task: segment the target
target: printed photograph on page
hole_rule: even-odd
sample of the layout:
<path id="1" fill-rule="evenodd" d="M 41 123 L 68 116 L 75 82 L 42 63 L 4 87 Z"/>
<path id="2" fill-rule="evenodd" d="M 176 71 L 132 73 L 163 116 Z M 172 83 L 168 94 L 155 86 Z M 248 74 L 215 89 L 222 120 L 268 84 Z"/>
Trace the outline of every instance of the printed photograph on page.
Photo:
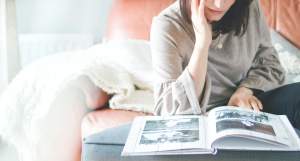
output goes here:
<path id="1" fill-rule="evenodd" d="M 194 147 L 204 141 L 200 134 L 199 129 L 201 121 L 196 117 L 191 118 L 172 118 L 166 119 L 150 120 L 146 120 L 144 128 L 141 133 L 141 138 L 140 136 L 138 147 L 139 151 L 151 151 L 172 150 L 181 149 L 187 146 Z"/>
<path id="2" fill-rule="evenodd" d="M 257 113 L 245 111 L 233 110 L 224 110 L 216 112 L 216 117 L 217 121 L 216 126 L 216 131 L 219 132 L 226 130 L 234 129 L 241 130 L 245 130 L 253 132 L 265 134 L 273 136 L 276 136 L 275 132 L 271 124 L 270 123 L 270 118 L 264 113 Z"/>
<path id="3" fill-rule="evenodd" d="M 238 134 L 248 136 L 252 136 L 257 137 L 284 144 L 287 144 L 289 135 L 281 130 L 285 127 L 281 120 L 279 116 L 262 112 L 255 112 L 251 110 L 248 110 L 240 108 L 220 108 L 214 112 L 216 125 L 215 126 L 215 130 L 217 134 L 223 136 L 233 134 L 237 135 Z"/>

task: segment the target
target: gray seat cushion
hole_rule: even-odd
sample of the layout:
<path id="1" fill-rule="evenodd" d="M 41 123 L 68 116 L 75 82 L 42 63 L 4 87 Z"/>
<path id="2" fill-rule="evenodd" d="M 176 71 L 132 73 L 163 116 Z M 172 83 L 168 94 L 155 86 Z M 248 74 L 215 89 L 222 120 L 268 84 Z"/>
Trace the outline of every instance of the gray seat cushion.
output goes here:
<path id="1" fill-rule="evenodd" d="M 126 157 L 122 157 L 121 154 L 124 145 L 126 141 L 131 124 L 127 124 L 116 128 L 110 129 L 103 132 L 96 134 L 84 139 L 83 143 L 82 160 L 83 161 L 142 161 L 191 161 L 262 161 L 260 160 L 269 161 L 299 161 L 300 156 L 300 152 L 290 152 L 252 151 L 231 151 L 219 150 L 217 155 L 186 155 L 164 156 L 142 156 Z"/>

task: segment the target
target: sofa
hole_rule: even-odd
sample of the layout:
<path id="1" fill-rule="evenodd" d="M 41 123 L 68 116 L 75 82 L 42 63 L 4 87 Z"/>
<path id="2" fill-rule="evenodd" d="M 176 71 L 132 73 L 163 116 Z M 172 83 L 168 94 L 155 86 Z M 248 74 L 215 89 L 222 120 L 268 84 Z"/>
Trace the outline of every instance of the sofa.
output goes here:
<path id="1" fill-rule="evenodd" d="M 136 39 L 149 40 L 149 32 L 151 27 L 151 23 L 152 17 L 158 14 L 162 10 L 175 1 L 173 0 L 161 0 L 157 1 L 149 0 L 116 0 L 113 4 L 109 15 L 107 27 L 106 32 L 104 38 L 105 41 L 131 39 Z M 102 131 L 106 129 L 118 126 L 132 121 L 134 117 L 143 115 L 147 115 L 147 113 L 122 110 L 113 110 L 107 107 L 103 107 L 100 109 L 95 111 L 88 114 L 83 118 L 81 128 L 81 135 L 83 139 L 88 136 Z M 103 95 L 103 97 L 99 97 L 100 101 L 107 99 L 104 94 L 96 94 L 99 95 Z M 95 105 L 99 104 L 95 99 L 96 103 L 89 103 Z"/>
<path id="2" fill-rule="evenodd" d="M 158 1 L 148 0 L 116 0 L 113 5 L 110 14 L 105 37 L 106 41 L 118 39 L 140 39 L 149 40 L 149 32 L 150 30 L 152 17 L 158 14 L 163 9 L 175 1 L 171 0 L 162 0 Z M 276 32 L 284 37 L 292 44 L 298 48 L 300 48 L 300 32 L 297 31 L 297 28 L 300 24 L 299 18 L 300 16 L 300 2 L 297 0 L 261 0 L 260 2 L 266 17 L 268 25 Z M 106 107 L 93 111 L 86 115 L 82 121 L 81 132 L 83 138 L 87 137 L 93 134 L 106 130 L 106 129 L 115 127 L 132 121 L 136 116 L 147 115 L 146 113 L 121 110 L 114 110 L 107 107 Z"/>
<path id="3" fill-rule="evenodd" d="M 110 13 L 105 39 L 107 41 L 119 39 L 138 39 L 149 40 L 149 32 L 150 30 L 152 17 L 158 14 L 163 9 L 175 1 L 173 0 L 115 0 Z M 300 26 L 300 0 L 260 0 L 261 5 L 267 18 L 268 25 L 277 33 L 284 37 L 290 43 L 297 48 L 300 48 L 300 32 L 298 32 L 297 27 Z M 146 113 L 121 110 L 114 110 L 107 107 L 103 107 L 87 114 L 82 121 L 81 130 L 82 138 L 85 138 L 101 131 L 131 122 L 136 116 L 149 115 Z M 98 97 L 103 100 L 107 98 Z"/>

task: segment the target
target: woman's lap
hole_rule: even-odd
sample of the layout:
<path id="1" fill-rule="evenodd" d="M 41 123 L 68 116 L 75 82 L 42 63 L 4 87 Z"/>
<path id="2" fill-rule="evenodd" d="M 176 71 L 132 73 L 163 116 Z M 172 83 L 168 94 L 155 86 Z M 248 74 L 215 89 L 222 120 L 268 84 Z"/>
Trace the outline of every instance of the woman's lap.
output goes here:
<path id="1" fill-rule="evenodd" d="M 300 129 L 300 83 L 293 83 L 295 84 L 291 84 L 280 87 L 273 90 L 262 93 L 256 95 L 258 99 L 262 102 L 263 106 L 263 111 L 266 112 L 281 115 L 287 115 L 288 118 L 294 127 Z"/>

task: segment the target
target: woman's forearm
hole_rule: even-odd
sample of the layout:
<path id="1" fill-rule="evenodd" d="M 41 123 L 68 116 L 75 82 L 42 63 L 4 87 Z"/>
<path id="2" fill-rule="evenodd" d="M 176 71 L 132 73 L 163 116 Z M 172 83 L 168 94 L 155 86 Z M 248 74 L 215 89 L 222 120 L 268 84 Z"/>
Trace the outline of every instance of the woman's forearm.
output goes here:
<path id="1" fill-rule="evenodd" d="M 208 54 L 209 46 L 202 43 L 199 43 L 196 41 L 194 49 L 188 65 L 187 67 L 189 72 L 191 76 L 194 81 L 196 93 L 198 98 L 199 98 L 202 92 L 204 87 L 207 70 Z"/>
<path id="2" fill-rule="evenodd" d="M 205 10 L 205 0 L 192 0 L 191 5 L 191 11 L 192 13 L 191 18 L 192 20 L 195 33 L 196 42 L 194 48 L 193 52 L 188 65 L 188 70 L 191 76 L 194 81 L 196 93 L 198 98 L 200 97 L 204 87 L 207 70 L 208 54 L 209 47 L 212 41 L 212 29 L 211 24 L 209 24 L 205 15 L 204 8 Z"/>

